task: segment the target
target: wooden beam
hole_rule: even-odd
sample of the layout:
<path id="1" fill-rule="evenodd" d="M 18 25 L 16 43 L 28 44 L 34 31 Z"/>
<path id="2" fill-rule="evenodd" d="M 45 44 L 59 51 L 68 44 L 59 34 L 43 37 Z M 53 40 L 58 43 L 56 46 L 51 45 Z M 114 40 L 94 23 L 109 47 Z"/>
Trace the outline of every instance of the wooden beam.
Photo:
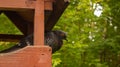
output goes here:
<path id="1" fill-rule="evenodd" d="M 47 28 L 44 30 L 51 30 L 53 27 L 55 25 L 62 14 L 67 7 L 69 3 L 69 0 L 56 0 L 54 3 L 53 7 L 53 11 L 51 15 L 45 24 L 45 28 Z"/>
<path id="2" fill-rule="evenodd" d="M 41 47 L 28 46 L 26 47 L 25 48 L 10 52 L 11 53 L 0 53 L 0 67 L 52 67 L 51 61 L 52 59 L 51 60 L 52 55 L 51 54 L 51 48 L 47 46 Z"/>
<path id="3" fill-rule="evenodd" d="M 0 10 L 16 10 L 20 11 L 20 9 L 35 9 L 36 1 L 37 0 L 0 0 Z M 45 0 L 45 10 L 52 10 L 52 0 Z"/>
<path id="4" fill-rule="evenodd" d="M 28 27 L 26 22 L 28 21 L 26 21 L 20 16 L 15 12 L 11 12 L 13 11 L 9 12 L 11 11 L 6 12 L 8 11 L 4 12 L 9 19 L 14 23 L 23 34 L 27 35 L 27 29 Z"/>
<path id="5" fill-rule="evenodd" d="M 3 8 L 7 9 L 10 8 L 11 10 L 11 8 L 15 9 L 13 8 L 22 9 L 34 9 L 35 3 L 35 1 L 25 0 L 1 0 L 0 3 L 0 8 L 3 9 L 1 8 L 5 9 Z"/>
<path id="6" fill-rule="evenodd" d="M 10 41 L 15 42 L 16 42 L 20 40 L 24 37 L 26 36 L 22 35 L 19 35 L 7 34 L 0 34 L 0 41 L 7 41 L 12 42 Z"/>
<path id="7" fill-rule="evenodd" d="M 35 10 L 34 24 L 34 45 L 36 46 L 40 45 L 38 46 L 43 46 L 44 44 L 44 0 L 37 0 Z"/>

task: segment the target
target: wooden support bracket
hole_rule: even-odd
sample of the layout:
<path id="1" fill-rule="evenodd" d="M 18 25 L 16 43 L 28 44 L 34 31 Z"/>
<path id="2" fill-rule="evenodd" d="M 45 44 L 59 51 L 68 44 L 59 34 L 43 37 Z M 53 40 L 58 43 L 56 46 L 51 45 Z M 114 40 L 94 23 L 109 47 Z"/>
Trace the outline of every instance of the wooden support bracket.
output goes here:
<path id="1" fill-rule="evenodd" d="M 52 14 L 51 14 L 49 19 L 47 20 L 45 25 L 46 29 L 47 30 L 51 30 L 54 26 L 62 14 L 69 4 L 69 0 L 55 0 L 55 3 L 53 5 L 53 9 Z"/>
<path id="2" fill-rule="evenodd" d="M 24 35 L 19 35 L 7 34 L 0 34 L 0 41 L 4 41 L 17 42 L 21 40 L 21 39 L 25 37 Z"/>
<path id="3" fill-rule="evenodd" d="M 15 24 L 24 35 L 27 35 L 27 31 L 28 33 L 27 28 L 28 28 L 27 21 L 26 21 L 20 16 L 15 12 L 10 11 L 6 11 L 4 12 L 9 19 Z"/>

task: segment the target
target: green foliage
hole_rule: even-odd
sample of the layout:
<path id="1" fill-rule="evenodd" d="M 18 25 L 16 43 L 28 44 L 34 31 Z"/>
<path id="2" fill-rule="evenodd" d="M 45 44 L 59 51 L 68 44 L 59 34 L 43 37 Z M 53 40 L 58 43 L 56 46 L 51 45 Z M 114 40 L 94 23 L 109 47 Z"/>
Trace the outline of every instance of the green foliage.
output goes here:
<path id="1" fill-rule="evenodd" d="M 60 63 L 55 67 L 119 67 L 120 65 L 119 61 L 120 61 L 119 56 L 120 58 L 120 28 L 119 30 L 120 25 L 119 21 L 120 21 L 119 17 L 120 11 L 119 13 L 120 3 L 118 0 L 105 0 L 107 1 L 101 0 L 71 0 L 69 7 L 66 10 L 55 27 L 54 28 L 54 29 L 58 29 L 66 31 L 68 34 L 68 42 L 65 41 L 63 46 L 60 51 L 59 51 L 55 53 L 59 53 L 59 55 L 53 55 L 53 60 L 57 59 L 61 60 Z M 100 16 L 98 16 L 94 14 L 95 12 L 101 5 L 102 8 L 98 10 L 100 11 L 101 9 L 102 13 Z M 53 61 L 53 65 L 56 62 L 58 61 Z"/>
<path id="2" fill-rule="evenodd" d="M 0 34 L 22 34 L 16 27 L 6 16 L 5 14 L 4 16 L 3 12 L 0 16 Z"/>
<path id="3" fill-rule="evenodd" d="M 16 27 L 7 17 L 6 15 L 2 13 L 0 16 L 0 34 L 22 34 Z M 0 41 L 0 51 L 7 49 L 11 47 L 17 43 L 13 42 L 6 42 Z"/>
<path id="4" fill-rule="evenodd" d="M 17 43 L 13 42 L 0 42 L 0 51 L 2 51 L 11 47 L 15 45 Z"/>

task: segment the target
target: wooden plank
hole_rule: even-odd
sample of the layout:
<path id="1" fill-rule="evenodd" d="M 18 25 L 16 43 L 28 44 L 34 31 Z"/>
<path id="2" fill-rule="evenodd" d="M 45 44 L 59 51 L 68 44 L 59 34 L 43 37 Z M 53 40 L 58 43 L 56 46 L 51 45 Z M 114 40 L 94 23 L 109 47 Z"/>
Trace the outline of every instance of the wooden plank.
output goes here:
<path id="1" fill-rule="evenodd" d="M 64 11 L 67 7 L 69 3 L 69 0 L 56 0 L 54 3 L 53 7 L 53 11 L 51 15 L 47 21 L 45 25 L 45 29 L 46 28 L 45 30 L 48 30 L 48 31 L 52 29 L 57 22 L 60 17 Z"/>
<path id="2" fill-rule="evenodd" d="M 52 58 L 51 52 L 51 48 L 47 46 L 40 47 L 36 46 L 38 47 L 32 46 L 28 46 L 24 48 L 19 50 L 8 53 L 1 53 L 0 56 L 0 67 L 52 67 L 52 62 L 51 59 L 52 61 L 51 56 Z"/>
<path id="3" fill-rule="evenodd" d="M 26 22 L 28 21 L 26 21 L 20 16 L 15 12 L 11 12 L 13 11 L 9 12 L 11 11 L 6 12 L 8 11 L 4 12 L 6 15 L 17 27 L 24 35 L 27 35 L 27 32 L 28 28 L 27 30 L 28 26 Z"/>
<path id="4" fill-rule="evenodd" d="M 34 45 L 36 46 L 40 45 L 38 46 L 43 46 L 44 44 L 44 0 L 37 0 L 36 5 L 35 11 L 34 24 Z"/>
<path id="5" fill-rule="evenodd" d="M 19 10 L 20 12 L 20 9 L 35 9 L 36 0 L 1 0 L 0 3 L 0 10 Z M 52 0 L 45 0 L 45 10 L 52 10 Z"/>
<path id="6" fill-rule="evenodd" d="M 35 3 L 35 1 L 25 0 L 1 0 L 0 3 L 0 8 L 19 8 L 26 9 L 24 8 L 29 9 L 34 9 Z"/>
<path id="7" fill-rule="evenodd" d="M 10 34 L 0 34 L 0 41 L 5 41 L 12 42 L 16 42 L 23 38 L 24 37 L 26 37 L 24 35 L 20 35 Z"/>

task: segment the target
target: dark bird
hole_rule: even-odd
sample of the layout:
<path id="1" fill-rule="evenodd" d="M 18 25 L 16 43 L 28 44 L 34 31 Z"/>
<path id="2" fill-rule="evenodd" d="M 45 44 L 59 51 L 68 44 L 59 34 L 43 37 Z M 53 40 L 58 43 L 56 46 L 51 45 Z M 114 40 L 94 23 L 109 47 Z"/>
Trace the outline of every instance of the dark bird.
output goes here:
<path id="1" fill-rule="evenodd" d="M 61 48 L 63 44 L 63 40 L 68 40 L 66 38 L 67 34 L 65 32 L 61 31 L 53 31 L 51 32 L 46 32 L 45 35 L 45 44 L 50 46 L 52 49 L 52 53 L 56 52 L 57 51 Z"/>
<path id="2" fill-rule="evenodd" d="M 45 45 L 46 45 L 50 46 L 52 49 L 52 53 L 56 52 L 57 51 L 61 48 L 63 44 L 63 40 L 67 40 L 66 39 L 67 34 L 65 32 L 58 30 L 54 31 L 46 31 L 45 34 L 45 41 L 44 39 L 45 43 L 44 41 Z M 33 36 L 34 38 L 33 34 L 31 34 L 21 40 L 18 44 L 6 50 L 0 52 L 0 53 L 4 53 L 12 51 L 17 49 L 22 48 L 29 45 L 33 45 Z"/>

